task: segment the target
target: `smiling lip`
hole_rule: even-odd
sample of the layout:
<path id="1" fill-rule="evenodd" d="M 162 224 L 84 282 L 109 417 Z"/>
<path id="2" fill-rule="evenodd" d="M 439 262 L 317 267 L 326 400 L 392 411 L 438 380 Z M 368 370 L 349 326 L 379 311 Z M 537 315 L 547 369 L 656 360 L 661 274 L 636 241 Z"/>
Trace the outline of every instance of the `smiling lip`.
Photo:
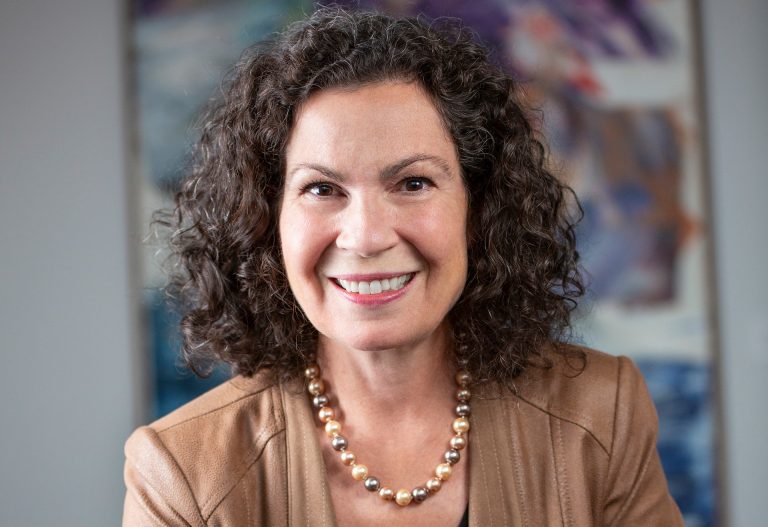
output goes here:
<path id="1" fill-rule="evenodd" d="M 386 279 L 416 273 L 410 272 L 401 272 L 397 273 L 388 273 L 366 274 L 355 274 L 335 275 L 330 278 L 339 280 L 358 281 L 370 281 Z"/>
<path id="2" fill-rule="evenodd" d="M 416 273 L 385 273 L 383 274 L 359 274 L 339 275 L 335 276 L 329 280 L 340 294 L 350 301 L 356 304 L 366 306 L 376 306 L 389 303 L 401 297 L 408 291 L 416 276 Z M 361 294 L 348 291 L 339 285 L 335 280 L 364 281 L 369 281 L 385 279 L 401 276 L 406 274 L 413 274 L 413 276 L 405 283 L 403 287 L 397 290 L 389 290 L 374 294 Z"/>

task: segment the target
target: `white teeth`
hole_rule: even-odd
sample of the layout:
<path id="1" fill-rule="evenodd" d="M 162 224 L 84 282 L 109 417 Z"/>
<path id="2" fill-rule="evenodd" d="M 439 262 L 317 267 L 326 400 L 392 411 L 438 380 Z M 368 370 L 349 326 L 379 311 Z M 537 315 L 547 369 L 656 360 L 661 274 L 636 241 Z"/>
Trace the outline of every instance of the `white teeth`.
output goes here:
<path id="1" fill-rule="evenodd" d="M 376 294 L 390 290 L 398 290 L 404 287 L 405 283 L 414 275 L 409 274 L 387 279 L 375 280 L 369 282 L 363 281 L 355 281 L 339 279 L 336 281 L 341 287 L 350 292 L 362 294 Z"/>

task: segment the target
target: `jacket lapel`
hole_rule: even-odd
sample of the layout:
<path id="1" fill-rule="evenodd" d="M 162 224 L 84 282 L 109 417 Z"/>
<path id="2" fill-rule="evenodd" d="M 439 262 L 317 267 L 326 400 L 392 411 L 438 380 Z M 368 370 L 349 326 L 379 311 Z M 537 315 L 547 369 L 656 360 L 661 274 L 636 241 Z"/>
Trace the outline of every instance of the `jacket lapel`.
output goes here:
<path id="1" fill-rule="evenodd" d="M 510 411 L 509 400 L 498 400 L 503 396 L 494 385 L 480 388 L 472 403 L 473 408 L 469 446 L 469 523 L 473 526 L 492 527 L 529 526 L 525 509 L 525 497 L 519 494 L 523 487 L 517 483 L 523 476 L 520 466 L 520 453 L 516 451 L 517 433 L 508 434 L 509 427 L 514 426 L 515 416 L 507 415 Z M 280 384 L 286 425 L 287 491 L 286 502 L 288 506 L 289 526 L 335 527 L 335 516 L 326 477 L 323 457 L 314 435 L 314 418 L 307 396 L 301 386 L 296 384 Z"/>
<path id="2" fill-rule="evenodd" d="M 315 439 L 313 427 L 315 422 L 307 396 L 300 383 L 280 384 L 281 394 L 285 413 L 286 435 L 287 478 L 288 482 L 286 501 L 288 505 L 289 526 L 326 527 L 335 527 L 335 516 L 329 490 L 327 484 L 325 466 L 320 448 Z"/>
<path id="3" fill-rule="evenodd" d="M 469 525 L 487 527 L 526 526 L 525 497 L 519 494 L 523 487 L 515 483 L 520 482 L 519 453 L 515 452 L 517 438 L 514 432 L 510 435 L 508 431 L 513 417 L 509 415 L 507 401 L 501 400 L 502 394 L 495 385 L 478 388 L 479 393 L 472 400 L 472 412 L 469 445 L 470 460 L 469 475 Z"/>

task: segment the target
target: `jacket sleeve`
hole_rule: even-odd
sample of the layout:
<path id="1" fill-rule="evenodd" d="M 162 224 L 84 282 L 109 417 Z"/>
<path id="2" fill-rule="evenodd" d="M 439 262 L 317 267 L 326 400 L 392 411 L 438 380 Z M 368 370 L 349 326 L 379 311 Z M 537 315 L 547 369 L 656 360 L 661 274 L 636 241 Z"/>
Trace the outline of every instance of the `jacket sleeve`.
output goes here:
<path id="1" fill-rule="evenodd" d="M 181 470 L 154 430 L 148 427 L 141 427 L 132 434 L 126 443 L 125 448 L 126 461 L 124 471 L 124 478 L 127 489 L 124 506 L 123 527 L 154 526 L 205 526 L 204 522 L 193 494 Z"/>
<path id="2" fill-rule="evenodd" d="M 658 424 L 657 414 L 641 374 L 631 360 L 625 357 L 619 357 L 618 382 L 614 419 L 614 427 L 608 473 L 604 511 L 604 525 L 612 527 L 653 526 L 671 527 L 684 525 L 679 509 L 669 493 L 667 483 L 656 447 Z"/>

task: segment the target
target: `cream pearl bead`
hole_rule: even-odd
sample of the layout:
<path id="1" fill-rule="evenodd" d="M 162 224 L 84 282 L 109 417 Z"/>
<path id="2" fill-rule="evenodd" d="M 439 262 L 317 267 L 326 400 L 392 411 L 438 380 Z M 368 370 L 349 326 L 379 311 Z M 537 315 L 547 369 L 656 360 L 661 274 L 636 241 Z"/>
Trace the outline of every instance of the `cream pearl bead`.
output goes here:
<path id="1" fill-rule="evenodd" d="M 353 465 L 351 472 L 352 476 L 355 480 L 360 481 L 366 478 L 368 474 L 368 470 L 366 466 L 361 464 Z"/>
<path id="2" fill-rule="evenodd" d="M 341 425 L 338 421 L 330 420 L 325 423 L 325 431 L 328 436 L 332 437 L 339 434 L 341 430 Z"/>
<path id="3" fill-rule="evenodd" d="M 455 419 L 452 425 L 454 431 L 458 434 L 465 433 L 470 430 L 470 424 L 468 419 L 464 417 L 460 417 Z"/>
<path id="4" fill-rule="evenodd" d="M 356 456 L 353 452 L 349 451 L 343 451 L 340 456 L 341 460 L 344 464 L 349 466 L 354 464 L 356 460 Z"/>
<path id="5" fill-rule="evenodd" d="M 407 506 L 412 500 L 412 495 L 409 491 L 404 489 L 401 489 L 396 492 L 395 500 L 398 505 L 402 507 Z"/>
<path id="6" fill-rule="evenodd" d="M 452 468 L 450 464 L 446 463 L 442 463 L 437 466 L 435 472 L 436 476 L 441 480 L 444 481 L 448 480 L 452 474 Z"/>

